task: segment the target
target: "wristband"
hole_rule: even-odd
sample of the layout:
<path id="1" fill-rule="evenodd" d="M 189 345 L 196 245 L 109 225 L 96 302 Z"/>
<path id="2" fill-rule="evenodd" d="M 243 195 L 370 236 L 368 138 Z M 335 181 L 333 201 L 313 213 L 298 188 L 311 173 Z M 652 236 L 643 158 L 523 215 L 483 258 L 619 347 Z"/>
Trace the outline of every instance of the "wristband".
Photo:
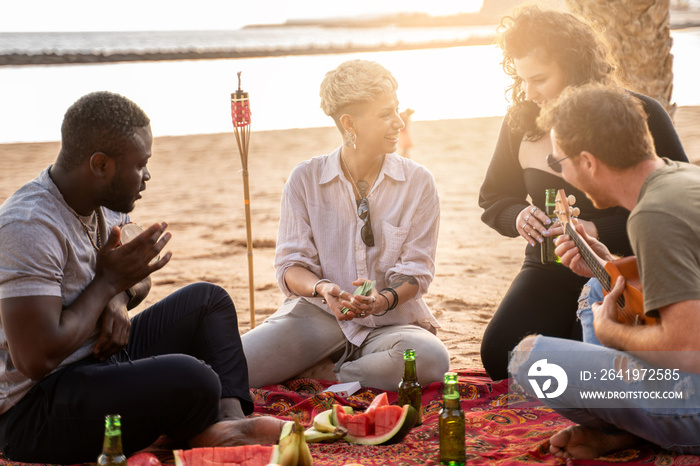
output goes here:
<path id="1" fill-rule="evenodd" d="M 374 314 L 375 317 L 379 317 L 385 315 L 388 311 L 389 313 L 390 304 L 388 299 L 383 293 L 379 292 L 379 295 L 383 297 L 386 300 L 387 304 L 387 309 L 381 313 L 379 314 Z"/>
<path id="2" fill-rule="evenodd" d="M 393 289 L 389 287 L 382 289 L 380 293 L 384 291 L 388 291 L 392 294 L 394 298 L 394 302 L 391 305 L 387 310 L 392 310 L 397 307 L 399 299 L 398 296 L 397 292 Z"/>
<path id="3" fill-rule="evenodd" d="M 312 297 L 317 297 L 318 295 L 317 291 L 316 290 L 317 285 L 323 282 L 327 282 L 330 283 L 330 280 L 326 279 L 320 279 L 313 285 L 312 292 Z"/>
<path id="4" fill-rule="evenodd" d="M 125 291 L 125 292 L 129 299 L 129 302 L 133 299 L 134 295 L 132 288 L 127 288 Z"/>
<path id="5" fill-rule="evenodd" d="M 380 292 L 379 295 L 383 297 L 387 303 L 387 310 L 384 312 L 388 311 L 391 306 L 388 299 L 384 294 Z"/>

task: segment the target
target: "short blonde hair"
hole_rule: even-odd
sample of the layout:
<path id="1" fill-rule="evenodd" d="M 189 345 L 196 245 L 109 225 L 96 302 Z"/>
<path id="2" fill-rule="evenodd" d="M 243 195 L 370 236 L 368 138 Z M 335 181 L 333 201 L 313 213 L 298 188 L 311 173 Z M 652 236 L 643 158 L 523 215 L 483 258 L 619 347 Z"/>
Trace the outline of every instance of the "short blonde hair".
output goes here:
<path id="1" fill-rule="evenodd" d="M 398 87 L 397 81 L 388 70 L 378 63 L 371 61 L 357 59 L 344 62 L 335 69 L 327 73 L 320 86 L 321 107 L 326 114 L 332 117 L 337 121 L 346 107 L 353 104 L 371 102 L 386 94 L 395 92 Z"/>

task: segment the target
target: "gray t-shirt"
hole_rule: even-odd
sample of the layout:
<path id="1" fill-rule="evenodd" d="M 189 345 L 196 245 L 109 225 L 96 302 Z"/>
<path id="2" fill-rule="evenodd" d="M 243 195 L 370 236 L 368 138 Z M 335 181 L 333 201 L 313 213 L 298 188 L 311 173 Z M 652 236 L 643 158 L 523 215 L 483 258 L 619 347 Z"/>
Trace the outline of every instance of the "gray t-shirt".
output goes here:
<path id="1" fill-rule="evenodd" d="M 656 170 L 649 175 L 642 186 L 638 202 L 632 211 L 628 220 L 628 228 L 631 244 L 637 258 L 643 290 L 645 311 L 655 317 L 657 309 L 677 302 L 700 299 L 700 223 L 700 217 L 697 210 L 700 205 L 700 167 L 689 164 L 664 159 L 666 166 Z"/>
<path id="2" fill-rule="evenodd" d="M 95 274 L 96 252 L 85 229 L 76 215 L 65 202 L 62 195 L 50 177 L 48 167 L 36 178 L 23 186 L 0 206 L 0 299 L 27 296 L 52 296 L 61 297 L 63 308 L 68 307 L 91 282 Z M 34 383 L 15 368 L 10 357 L 6 337 L 0 321 L 0 413 L 5 412 L 24 396 Z M 101 222 L 91 224 L 99 229 L 104 243 L 112 226 L 128 222 L 128 215 L 101 208 Z M 61 366 L 77 361 L 91 354 L 97 339 L 97 332 L 76 351 L 62 362 Z M 91 219 L 83 217 L 83 221 L 89 226 Z"/>

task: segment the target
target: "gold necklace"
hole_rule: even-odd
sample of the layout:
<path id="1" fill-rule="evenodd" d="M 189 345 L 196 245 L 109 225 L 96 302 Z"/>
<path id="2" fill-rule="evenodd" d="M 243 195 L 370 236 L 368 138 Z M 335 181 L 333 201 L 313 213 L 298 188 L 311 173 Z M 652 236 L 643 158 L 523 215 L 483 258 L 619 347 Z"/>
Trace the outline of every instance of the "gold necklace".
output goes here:
<path id="1" fill-rule="evenodd" d="M 95 211 L 97 218 L 97 224 L 96 228 L 97 234 L 97 243 L 95 243 L 88 227 L 77 212 L 69 206 L 68 206 L 71 211 L 75 216 L 78 220 L 82 226 L 92 245 L 95 251 L 99 251 L 102 245 L 101 235 L 100 230 L 100 222 L 101 218 L 100 207 Z"/>
<path id="2" fill-rule="evenodd" d="M 351 173 L 346 163 L 342 154 L 342 148 L 340 154 L 341 161 L 344 167 L 347 171 L 352 183 L 353 187 L 357 192 L 358 197 L 363 198 Z M 376 181 L 378 177 L 379 172 L 381 171 L 381 167 L 383 163 L 383 159 L 382 161 L 372 183 L 369 187 L 367 192 L 369 196 L 369 192 Z"/>

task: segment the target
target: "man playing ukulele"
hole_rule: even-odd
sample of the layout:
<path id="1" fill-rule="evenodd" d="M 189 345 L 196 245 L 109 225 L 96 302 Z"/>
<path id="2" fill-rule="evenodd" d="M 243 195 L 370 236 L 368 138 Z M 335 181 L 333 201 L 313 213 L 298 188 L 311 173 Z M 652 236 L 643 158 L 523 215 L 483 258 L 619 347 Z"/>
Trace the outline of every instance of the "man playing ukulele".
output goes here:
<path id="1" fill-rule="evenodd" d="M 631 211 L 627 227 L 632 247 L 637 259 L 644 307 L 638 311 L 652 318 L 643 325 L 624 324 L 620 315 L 629 310 L 624 298 L 627 284 L 623 276 L 608 285 L 605 299 L 598 279 L 592 279 L 583 290 L 579 310 L 584 330 L 584 343 L 541 336 L 528 336 L 514 349 L 509 369 L 517 384 L 577 424 L 554 435 L 550 440 L 550 452 L 560 458 L 591 459 L 645 440 L 667 449 L 688 454 L 700 454 L 700 295 L 700 167 L 657 157 L 646 123 L 643 109 L 631 94 L 595 85 L 588 85 L 566 93 L 543 109 L 537 124 L 550 131 L 554 153 L 547 158 L 551 168 L 562 173 L 564 179 L 584 192 L 597 208 L 621 206 Z M 580 275 L 592 277 L 591 269 L 573 240 L 582 238 L 603 263 L 614 263 L 617 259 L 606 247 L 578 226 L 575 231 L 558 237 L 556 252 L 564 264 Z M 552 376 L 556 381 L 556 390 L 552 390 Z"/>

